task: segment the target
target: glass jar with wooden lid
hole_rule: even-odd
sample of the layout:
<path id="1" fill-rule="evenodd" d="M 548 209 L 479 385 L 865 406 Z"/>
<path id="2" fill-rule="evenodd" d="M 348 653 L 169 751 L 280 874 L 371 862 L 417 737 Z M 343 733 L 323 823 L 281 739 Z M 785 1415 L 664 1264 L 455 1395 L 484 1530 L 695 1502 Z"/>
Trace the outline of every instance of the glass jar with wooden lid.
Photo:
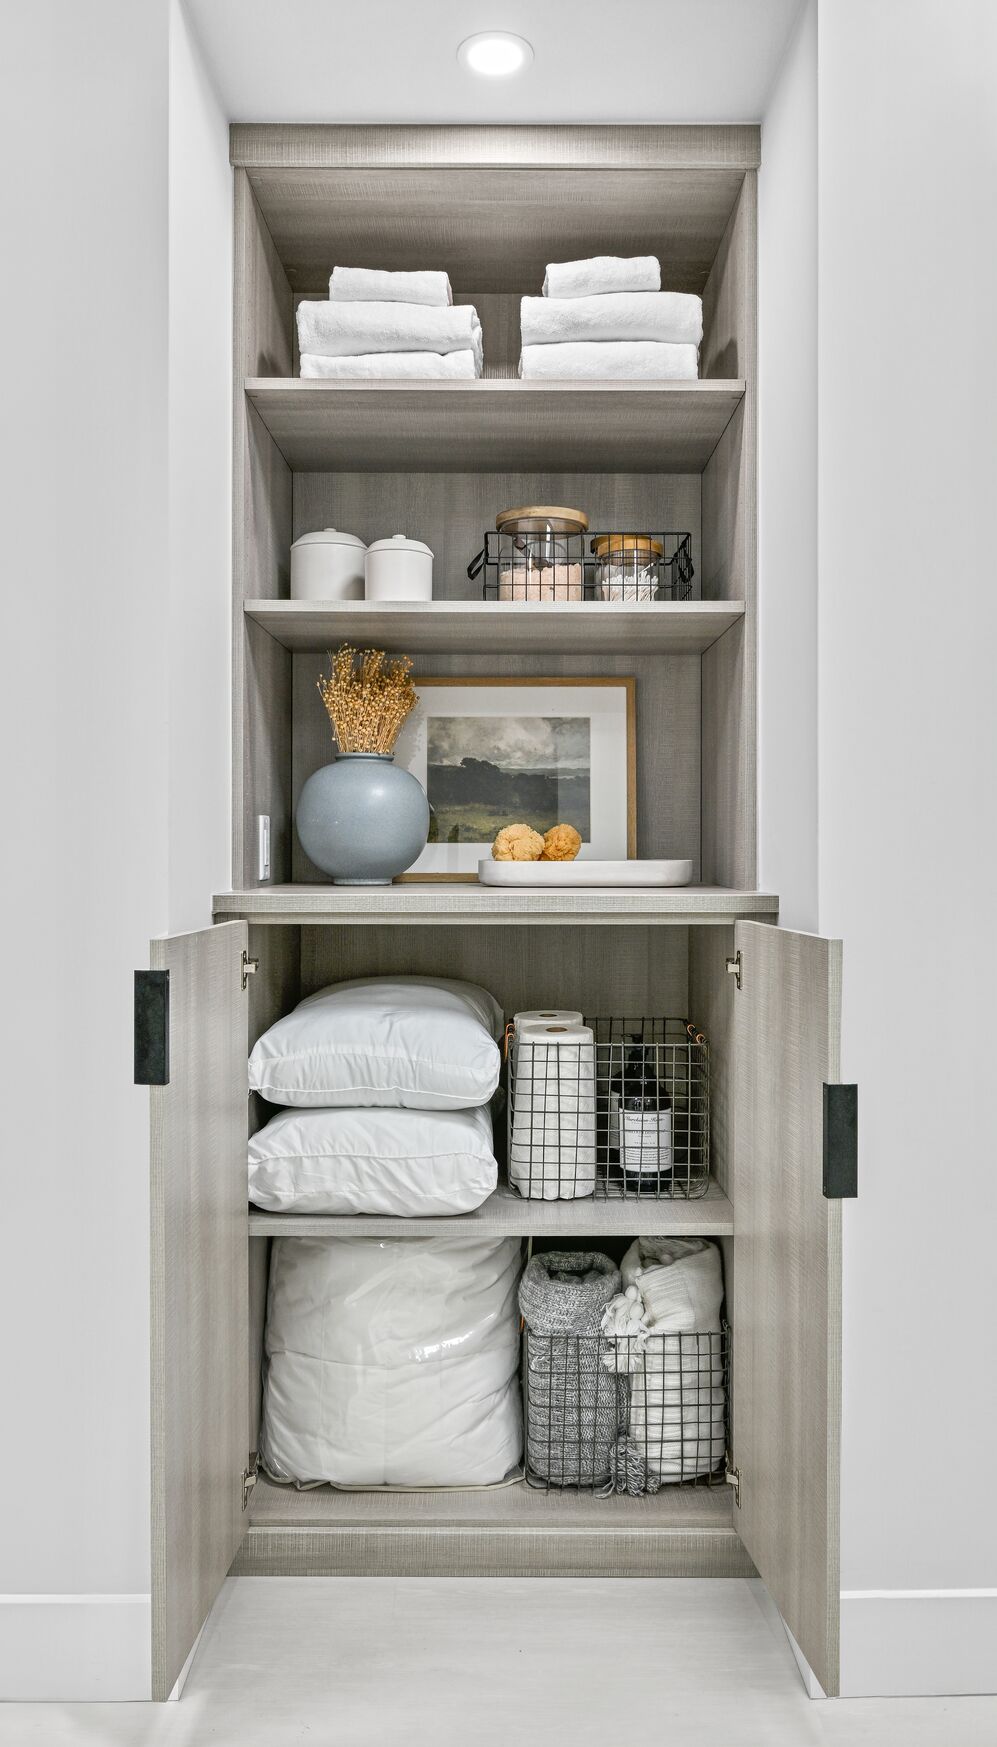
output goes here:
<path id="1" fill-rule="evenodd" d="M 650 535 L 637 533 L 598 534 L 592 541 L 592 548 L 596 561 L 596 580 L 600 599 L 616 601 L 651 601 L 658 597 L 664 548 L 661 540 Z"/>
<path id="2" fill-rule="evenodd" d="M 584 538 L 590 521 L 584 512 L 564 506 L 548 505 L 528 505 L 502 511 L 496 518 L 499 547 L 499 600 L 581 601 L 584 597 Z"/>

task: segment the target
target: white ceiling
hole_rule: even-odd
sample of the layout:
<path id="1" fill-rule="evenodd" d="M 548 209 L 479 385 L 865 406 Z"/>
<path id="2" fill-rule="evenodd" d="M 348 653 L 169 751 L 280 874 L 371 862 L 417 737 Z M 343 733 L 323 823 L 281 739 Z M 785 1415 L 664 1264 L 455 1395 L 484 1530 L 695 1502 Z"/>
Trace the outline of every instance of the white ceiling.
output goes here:
<path id="1" fill-rule="evenodd" d="M 759 121 L 802 0 L 185 0 L 229 119 L 249 122 L 328 123 L 747 123 Z M 458 43 L 469 35 L 493 28 L 525 36 L 535 48 L 535 64 L 520 76 L 491 81 L 466 72 L 455 62 Z"/>

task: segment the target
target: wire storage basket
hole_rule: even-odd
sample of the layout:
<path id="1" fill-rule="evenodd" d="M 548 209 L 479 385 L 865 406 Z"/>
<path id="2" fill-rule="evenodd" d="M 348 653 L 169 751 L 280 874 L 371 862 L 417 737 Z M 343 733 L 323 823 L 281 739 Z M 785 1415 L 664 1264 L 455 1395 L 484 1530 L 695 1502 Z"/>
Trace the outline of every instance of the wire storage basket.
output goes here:
<path id="1" fill-rule="evenodd" d="M 543 1034 L 511 1027 L 508 1036 L 508 1173 L 511 1186 L 527 1199 L 696 1199 L 706 1194 L 709 1182 L 710 1136 L 709 1046 L 704 1033 L 686 1019 L 595 1017 L 583 1021 L 592 1042 L 552 1028 Z"/>
<path id="2" fill-rule="evenodd" d="M 691 599 L 694 574 L 691 534 L 665 531 L 571 533 L 546 529 L 530 533 L 491 530 L 485 533 L 483 547 L 466 571 L 471 581 L 481 578 L 482 599 L 493 601 L 581 602 L 585 601 L 652 602 Z"/>
<path id="3" fill-rule="evenodd" d="M 629 1336 L 538 1334 L 523 1330 L 523 1373 L 527 1484 L 543 1490 L 567 1489 L 634 1496 L 656 1492 L 664 1485 L 714 1486 L 725 1482 L 729 1445 L 730 1330 L 725 1324 L 717 1332 Z"/>

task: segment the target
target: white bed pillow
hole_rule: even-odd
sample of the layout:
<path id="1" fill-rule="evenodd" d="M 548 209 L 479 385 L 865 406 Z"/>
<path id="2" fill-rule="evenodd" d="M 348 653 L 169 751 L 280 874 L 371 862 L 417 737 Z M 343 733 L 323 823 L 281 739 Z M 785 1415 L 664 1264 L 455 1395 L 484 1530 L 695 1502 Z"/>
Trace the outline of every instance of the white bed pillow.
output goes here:
<path id="1" fill-rule="evenodd" d="M 522 1452 L 517 1287 L 521 1271 L 520 1240 L 353 1236 L 326 1238 L 279 1238 L 272 1245 L 265 1344 L 265 1382 L 260 1450 L 264 1468 L 278 1480 L 348 1486 L 469 1487 L 499 1483 L 519 1464 Z"/>
<path id="2" fill-rule="evenodd" d="M 498 1084 L 501 1057 L 496 1040 L 502 1033 L 502 1012 L 491 995 L 474 985 L 455 980 L 399 977 L 359 979 L 332 985 L 307 998 L 259 1038 L 250 1057 L 250 1088 L 276 1104 L 295 1107 L 399 1107 L 413 1109 L 462 1109 L 487 1104 Z"/>
<path id="3" fill-rule="evenodd" d="M 459 1111 L 417 1111 L 382 1109 L 283 1110 L 251 1139 L 249 1147 L 249 1201 L 267 1211 L 339 1215 L 372 1214 L 415 1217 L 465 1213 L 479 1207 L 498 1183 L 489 1110 L 480 1107 Z"/>

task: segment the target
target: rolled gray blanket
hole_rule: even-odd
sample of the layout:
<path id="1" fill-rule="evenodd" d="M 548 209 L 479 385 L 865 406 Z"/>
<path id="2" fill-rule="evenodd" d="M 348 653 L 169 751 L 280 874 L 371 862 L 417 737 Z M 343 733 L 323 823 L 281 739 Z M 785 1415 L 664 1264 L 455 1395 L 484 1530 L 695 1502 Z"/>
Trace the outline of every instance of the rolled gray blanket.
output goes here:
<path id="1" fill-rule="evenodd" d="M 531 1257 L 519 1286 L 519 1304 L 527 1329 L 527 1471 L 555 1485 L 598 1485 L 610 1476 L 610 1448 L 615 1445 L 619 1423 L 617 1379 L 600 1361 L 604 1342 L 599 1328 L 605 1307 L 620 1290 L 620 1272 L 607 1256 L 592 1252 L 551 1252 Z"/>

